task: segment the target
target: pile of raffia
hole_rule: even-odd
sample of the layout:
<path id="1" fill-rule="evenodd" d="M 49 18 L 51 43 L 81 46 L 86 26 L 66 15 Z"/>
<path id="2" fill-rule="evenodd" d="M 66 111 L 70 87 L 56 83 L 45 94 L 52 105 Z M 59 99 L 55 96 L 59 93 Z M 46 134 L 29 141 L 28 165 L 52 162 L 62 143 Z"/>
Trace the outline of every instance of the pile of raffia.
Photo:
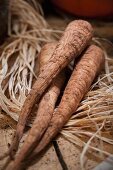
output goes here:
<path id="1" fill-rule="evenodd" d="M 18 121 L 19 113 L 27 95 L 31 89 L 33 81 L 37 78 L 37 73 L 38 69 L 35 69 L 38 61 L 37 57 L 40 50 L 43 44 L 47 42 L 54 41 L 58 38 L 57 36 L 60 31 L 53 31 L 48 25 L 42 15 L 42 11 L 39 5 L 34 0 L 30 1 L 31 4 L 26 1 L 22 0 L 12 0 L 10 5 L 9 26 L 9 37 L 5 43 L 0 48 L 0 108 L 15 120 Z M 113 134 L 109 135 L 113 130 L 113 66 L 113 58 L 108 56 L 105 50 L 104 50 L 106 62 L 105 63 L 105 69 L 98 78 L 80 104 L 80 105 L 76 112 L 65 126 L 61 132 L 62 135 L 70 141 L 83 149 L 80 159 L 81 159 L 81 164 L 83 167 L 83 158 L 87 151 L 95 150 L 94 154 L 101 153 L 97 155 L 103 158 L 103 154 L 109 156 L 111 153 L 104 149 L 104 143 L 106 143 L 112 147 L 113 143 L 113 138 L 110 138 Z M 103 48 L 97 39 L 94 38 L 94 40 L 97 44 Z M 95 146 L 98 145 L 98 147 Z"/>

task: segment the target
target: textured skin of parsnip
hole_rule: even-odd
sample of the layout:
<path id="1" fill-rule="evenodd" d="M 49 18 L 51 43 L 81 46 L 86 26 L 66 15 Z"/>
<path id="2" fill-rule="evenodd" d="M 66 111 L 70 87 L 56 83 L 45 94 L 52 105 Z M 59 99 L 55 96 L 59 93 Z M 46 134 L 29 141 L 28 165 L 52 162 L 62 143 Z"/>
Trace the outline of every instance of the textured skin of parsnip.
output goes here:
<path id="1" fill-rule="evenodd" d="M 57 76 L 64 67 L 66 67 L 71 60 L 79 56 L 83 50 L 84 50 L 91 40 L 93 32 L 92 26 L 87 21 L 79 20 L 75 20 L 77 21 L 72 21 L 67 27 L 57 45 L 55 49 L 51 58 L 48 63 L 44 65 L 40 74 L 39 75 L 37 80 L 34 84 L 24 103 L 20 113 L 19 120 L 17 125 L 17 129 L 15 133 L 14 138 L 11 145 L 10 150 L 10 154 L 12 158 L 17 149 L 21 138 L 22 138 L 24 129 L 26 124 L 26 122 L 34 104 L 39 101 L 42 95 L 47 88 L 55 77 Z"/>

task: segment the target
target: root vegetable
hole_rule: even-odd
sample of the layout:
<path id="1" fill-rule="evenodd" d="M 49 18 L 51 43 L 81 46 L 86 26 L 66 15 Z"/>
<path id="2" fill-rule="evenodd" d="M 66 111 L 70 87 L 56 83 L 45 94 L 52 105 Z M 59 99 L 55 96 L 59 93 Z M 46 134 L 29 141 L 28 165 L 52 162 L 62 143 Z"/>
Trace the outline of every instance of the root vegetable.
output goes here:
<path id="1" fill-rule="evenodd" d="M 88 90 L 92 83 L 94 79 L 99 72 L 104 63 L 104 55 L 102 50 L 98 47 L 94 45 L 91 45 L 86 51 L 84 55 L 83 55 L 81 59 L 76 66 L 67 85 L 60 103 L 56 111 L 54 111 L 53 116 L 48 127 L 43 136 L 40 142 L 37 146 L 32 154 L 29 158 L 30 161 L 37 158 L 37 156 L 48 144 L 59 132 L 69 119 L 71 116 L 76 110 L 81 100 Z M 12 170 L 16 168 L 17 169 L 19 170 L 18 161 L 19 163 L 18 157 L 17 157 L 13 164 L 12 169 Z"/>
<path id="2" fill-rule="evenodd" d="M 65 77 L 65 73 L 63 70 L 53 81 L 51 85 L 47 91 L 43 96 L 39 104 L 39 109 L 38 107 L 37 115 L 34 122 L 32 127 L 20 151 L 18 156 L 21 161 L 27 156 L 31 153 L 31 152 L 36 146 L 40 139 L 42 135 L 45 131 L 48 126 L 49 123 L 51 119 L 53 112 L 54 111 L 56 102 L 58 97 L 60 93 L 60 91 L 64 83 Z M 46 45 L 42 48 L 39 58 L 39 60 L 40 72 L 42 71 L 41 69 L 44 64 L 49 60 L 52 55 L 53 51 L 56 46 L 56 43 L 50 43 Z"/>
<path id="3" fill-rule="evenodd" d="M 13 158 L 13 156 L 18 147 L 19 143 L 20 140 L 23 135 L 23 133 L 26 123 L 27 119 L 30 114 L 32 108 L 35 103 L 39 101 L 40 98 L 52 81 L 67 64 L 74 58 L 75 58 L 83 51 L 90 41 L 92 37 L 92 33 L 93 31 L 91 25 L 87 22 L 82 20 L 78 20 L 70 23 L 67 27 L 63 35 L 58 43 L 50 60 L 49 59 L 49 63 L 45 64 L 42 69 L 43 71 L 39 74 L 38 78 L 34 84 L 30 92 L 25 101 L 20 113 L 19 120 L 17 125 L 17 129 L 15 133 L 14 138 L 11 145 L 10 150 L 10 154 Z"/>

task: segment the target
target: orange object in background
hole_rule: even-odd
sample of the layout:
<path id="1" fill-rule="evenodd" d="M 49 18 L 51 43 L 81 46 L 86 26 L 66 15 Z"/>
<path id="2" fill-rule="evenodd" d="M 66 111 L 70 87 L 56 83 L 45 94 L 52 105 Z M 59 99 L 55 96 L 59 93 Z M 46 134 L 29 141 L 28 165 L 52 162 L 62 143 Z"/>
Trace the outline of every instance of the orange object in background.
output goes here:
<path id="1" fill-rule="evenodd" d="M 113 15 L 113 0 L 51 0 L 55 5 L 61 9 L 66 11 L 72 14 L 85 17 L 104 17 L 108 16 Z"/>

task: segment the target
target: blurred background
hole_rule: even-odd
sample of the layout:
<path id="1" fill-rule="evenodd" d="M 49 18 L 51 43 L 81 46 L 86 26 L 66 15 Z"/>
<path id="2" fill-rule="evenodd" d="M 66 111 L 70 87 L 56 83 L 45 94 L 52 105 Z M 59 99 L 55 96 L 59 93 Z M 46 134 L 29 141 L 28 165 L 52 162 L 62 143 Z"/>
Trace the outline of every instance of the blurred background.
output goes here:
<path id="1" fill-rule="evenodd" d="M 56 27 L 62 29 L 67 25 L 67 23 L 74 19 L 85 19 L 90 21 L 93 25 L 95 29 L 95 36 L 107 38 L 112 41 L 113 41 L 113 0 L 71 0 L 40 0 L 41 3 L 44 10 L 44 14 L 50 24 L 51 25 Z"/>
<path id="2" fill-rule="evenodd" d="M 51 0 L 52 3 L 57 7 L 61 9 L 74 15 L 85 17 L 94 18 L 99 18 L 106 17 L 106 18 L 111 15 L 113 14 L 113 1 L 111 0 L 89 0 L 91 1 L 87 0 L 78 0 L 80 1 L 76 0 Z"/>

